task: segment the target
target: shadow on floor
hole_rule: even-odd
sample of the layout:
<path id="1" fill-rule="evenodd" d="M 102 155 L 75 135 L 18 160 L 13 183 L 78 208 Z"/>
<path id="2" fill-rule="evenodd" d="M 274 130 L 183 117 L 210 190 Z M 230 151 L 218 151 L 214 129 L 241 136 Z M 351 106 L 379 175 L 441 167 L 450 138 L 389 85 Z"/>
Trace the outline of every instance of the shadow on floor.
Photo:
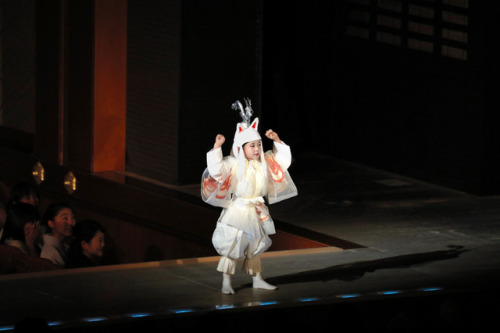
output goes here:
<path id="1" fill-rule="evenodd" d="M 329 281 L 333 280 L 352 281 L 361 278 L 367 273 L 375 272 L 375 270 L 397 268 L 406 268 L 431 262 L 456 258 L 465 252 L 470 250 L 465 249 L 461 246 L 450 246 L 448 250 L 436 251 L 412 254 L 398 256 L 369 261 L 365 261 L 339 265 L 329 267 L 315 270 L 301 272 L 293 274 L 271 277 L 267 279 L 271 284 L 280 285 L 292 283 L 304 283 L 314 281 Z"/>

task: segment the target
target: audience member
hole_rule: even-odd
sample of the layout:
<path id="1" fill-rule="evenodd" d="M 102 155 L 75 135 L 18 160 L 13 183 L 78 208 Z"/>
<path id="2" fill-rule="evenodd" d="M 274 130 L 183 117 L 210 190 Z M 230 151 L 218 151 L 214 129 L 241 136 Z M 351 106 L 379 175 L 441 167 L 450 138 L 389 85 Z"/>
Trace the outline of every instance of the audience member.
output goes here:
<path id="1" fill-rule="evenodd" d="M 38 208 L 39 198 L 39 194 L 37 188 L 33 185 L 27 182 L 20 182 L 12 187 L 11 192 L 10 190 L 9 200 L 7 204 L 7 209 L 12 206 L 18 203 L 27 203 L 32 205 Z"/>
<path id="2" fill-rule="evenodd" d="M 100 264 L 100 261 L 103 255 L 103 251 L 105 244 L 105 228 L 97 222 L 92 220 L 85 220 L 77 223 L 73 230 L 73 235 L 74 237 L 70 247 L 66 264 L 66 268 L 74 268 L 95 266 Z"/>
<path id="3" fill-rule="evenodd" d="M 3 205 L 4 202 L 0 203 L 0 238 L 2 237 L 3 229 L 5 222 L 8 209 L 13 205 L 20 202 L 27 203 L 37 206 L 39 197 L 36 187 L 26 182 L 22 182 L 15 185 L 11 189 L 6 192 L 9 193 L 9 197 L 5 199 L 7 205 Z"/>
<path id="4" fill-rule="evenodd" d="M 25 203 L 30 204 L 38 208 L 39 200 L 39 193 L 36 185 L 26 182 L 20 182 L 15 184 L 10 191 L 9 198 L 7 204 L 7 210 L 14 205 L 18 203 Z M 41 248 L 43 244 L 42 243 L 42 238 L 40 237 L 38 241 L 38 247 Z M 46 227 L 41 226 L 41 236 L 46 232 Z"/>
<path id="5" fill-rule="evenodd" d="M 40 250 L 38 246 L 37 246 L 40 235 L 40 219 L 38 209 L 33 205 L 25 203 L 19 203 L 12 206 L 7 212 L 6 220 L 0 241 L 1 243 L 19 248 L 23 253 L 35 256 L 39 256 Z"/>
<path id="6" fill-rule="evenodd" d="M 47 227 L 47 232 L 43 236 L 43 246 L 41 252 L 40 257 L 48 259 L 60 267 L 64 267 L 66 261 L 68 246 L 72 236 L 72 230 L 75 225 L 75 218 L 71 206 L 66 203 L 58 202 L 50 205 L 48 207 L 43 215 L 42 224 Z"/>

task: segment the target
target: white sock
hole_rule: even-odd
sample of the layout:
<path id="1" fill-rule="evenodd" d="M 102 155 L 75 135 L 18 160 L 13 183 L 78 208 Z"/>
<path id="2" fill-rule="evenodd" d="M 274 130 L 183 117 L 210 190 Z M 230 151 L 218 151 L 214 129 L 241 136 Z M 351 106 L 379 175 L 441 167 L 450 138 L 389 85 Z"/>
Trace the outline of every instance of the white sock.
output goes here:
<path id="1" fill-rule="evenodd" d="M 268 290 L 273 290 L 277 289 L 277 287 L 266 282 L 262 277 L 260 273 L 257 273 L 256 275 L 252 277 L 253 281 L 253 288 L 263 289 Z"/>
<path id="2" fill-rule="evenodd" d="M 223 274 L 223 279 L 222 288 L 222 292 L 225 294 L 235 294 L 235 293 L 231 285 L 231 275 L 224 273 Z"/>

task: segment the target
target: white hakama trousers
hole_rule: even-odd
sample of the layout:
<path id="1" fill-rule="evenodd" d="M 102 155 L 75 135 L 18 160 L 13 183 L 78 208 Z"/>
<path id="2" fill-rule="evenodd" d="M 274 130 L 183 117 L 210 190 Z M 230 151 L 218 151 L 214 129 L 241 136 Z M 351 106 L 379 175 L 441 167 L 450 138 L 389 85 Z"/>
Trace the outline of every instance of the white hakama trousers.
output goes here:
<path id="1" fill-rule="evenodd" d="M 272 244 L 270 237 L 266 234 L 260 222 L 254 221 L 259 232 L 252 235 L 230 225 L 220 222 L 218 222 L 212 238 L 212 242 L 217 252 L 222 256 L 216 269 L 220 272 L 228 274 L 234 274 L 237 260 L 244 259 L 243 267 L 243 271 L 248 274 L 253 275 L 262 272 L 261 260 L 259 255 L 266 251 Z"/>

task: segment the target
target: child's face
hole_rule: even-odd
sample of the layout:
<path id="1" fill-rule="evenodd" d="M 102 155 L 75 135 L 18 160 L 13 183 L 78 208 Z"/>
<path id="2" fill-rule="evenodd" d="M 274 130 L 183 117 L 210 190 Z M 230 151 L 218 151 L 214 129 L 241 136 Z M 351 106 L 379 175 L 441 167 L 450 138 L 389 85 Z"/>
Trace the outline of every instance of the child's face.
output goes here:
<path id="1" fill-rule="evenodd" d="M 75 218 L 71 209 L 67 208 L 62 208 L 59 212 L 54 218 L 53 220 L 49 220 L 48 223 L 49 226 L 52 230 L 53 236 L 61 240 L 67 237 L 72 236 L 72 229 L 76 222 Z"/>
<path id="2" fill-rule="evenodd" d="M 260 157 L 261 147 L 262 145 L 261 140 L 254 140 L 256 141 L 251 141 L 245 144 L 244 144 L 243 148 L 246 159 L 251 160 L 258 160 Z"/>
<path id="3" fill-rule="evenodd" d="M 82 248 L 85 254 L 89 257 L 102 257 L 103 255 L 103 250 L 105 246 L 104 233 L 100 231 L 97 231 L 93 238 L 91 239 L 89 243 L 82 241 Z"/>

